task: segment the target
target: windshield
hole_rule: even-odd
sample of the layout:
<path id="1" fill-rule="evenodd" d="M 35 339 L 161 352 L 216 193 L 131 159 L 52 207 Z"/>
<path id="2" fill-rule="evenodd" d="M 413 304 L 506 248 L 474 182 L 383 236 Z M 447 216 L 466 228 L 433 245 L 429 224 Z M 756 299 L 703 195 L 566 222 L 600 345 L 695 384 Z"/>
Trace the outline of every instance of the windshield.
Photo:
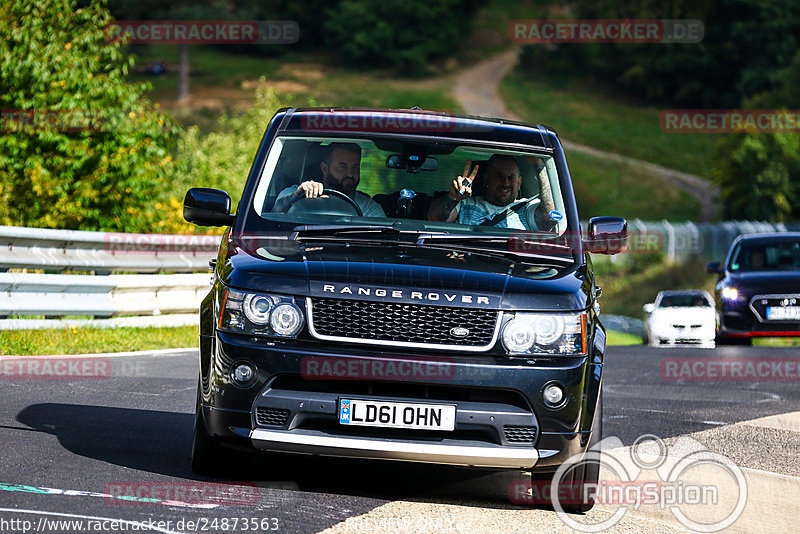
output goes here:
<path id="1" fill-rule="evenodd" d="M 710 307 L 712 305 L 708 298 L 701 294 L 676 294 L 672 295 L 667 295 L 663 296 L 659 304 L 659 308 L 676 307 Z"/>
<path id="2" fill-rule="evenodd" d="M 551 236 L 565 234 L 568 224 L 556 167 L 551 155 L 537 153 L 533 147 L 529 152 L 487 148 L 439 141 L 402 141 L 382 139 L 285 136 L 277 138 L 267 158 L 253 198 L 252 209 L 261 220 L 302 225 L 385 225 L 405 230 L 462 234 L 517 235 L 524 231 L 534 236 L 546 233 Z"/>
<path id="3" fill-rule="evenodd" d="M 738 245 L 732 254 L 729 271 L 775 271 L 800 270 L 800 241 L 785 240 L 774 242 L 744 242 Z"/>

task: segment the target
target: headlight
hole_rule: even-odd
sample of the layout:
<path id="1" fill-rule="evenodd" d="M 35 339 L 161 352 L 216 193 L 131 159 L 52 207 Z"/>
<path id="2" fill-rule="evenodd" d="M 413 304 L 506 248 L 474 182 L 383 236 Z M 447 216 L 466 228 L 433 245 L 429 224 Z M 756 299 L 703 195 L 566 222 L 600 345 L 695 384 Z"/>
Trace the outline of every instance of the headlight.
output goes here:
<path id="1" fill-rule="evenodd" d="M 503 344 L 509 354 L 586 354 L 586 323 L 585 314 L 552 314 L 530 313 L 518 313 L 503 326 L 502 337 Z"/>
<path id="2" fill-rule="evenodd" d="M 224 293 L 218 324 L 219 330 L 238 333 L 266 335 L 284 337 L 295 337 L 300 331 L 304 324 L 304 316 L 301 310 L 295 303 L 293 297 L 256 293 L 250 293 L 229 289 Z"/>
<path id="3" fill-rule="evenodd" d="M 738 299 L 738 289 L 731 287 L 724 287 L 721 292 L 722 299 L 731 300 L 733 301 Z"/>
<path id="4" fill-rule="evenodd" d="M 270 324 L 276 335 L 283 336 L 295 336 L 302 326 L 302 321 L 303 315 L 299 308 L 293 303 L 284 302 L 278 305 L 270 316 Z"/>

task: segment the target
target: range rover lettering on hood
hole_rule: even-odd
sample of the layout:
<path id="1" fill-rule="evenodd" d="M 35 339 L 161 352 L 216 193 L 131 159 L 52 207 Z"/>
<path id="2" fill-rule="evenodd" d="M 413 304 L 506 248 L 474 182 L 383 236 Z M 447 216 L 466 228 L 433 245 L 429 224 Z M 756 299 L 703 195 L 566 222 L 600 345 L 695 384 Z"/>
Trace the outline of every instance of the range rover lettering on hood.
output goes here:
<path id="1" fill-rule="evenodd" d="M 484 306 L 490 308 L 497 308 L 500 303 L 500 296 L 486 295 L 446 290 L 436 290 L 383 287 L 363 286 L 348 284 L 320 283 L 312 283 L 311 289 L 312 295 L 319 296 L 367 300 L 388 301 L 435 304 L 456 306 Z"/>

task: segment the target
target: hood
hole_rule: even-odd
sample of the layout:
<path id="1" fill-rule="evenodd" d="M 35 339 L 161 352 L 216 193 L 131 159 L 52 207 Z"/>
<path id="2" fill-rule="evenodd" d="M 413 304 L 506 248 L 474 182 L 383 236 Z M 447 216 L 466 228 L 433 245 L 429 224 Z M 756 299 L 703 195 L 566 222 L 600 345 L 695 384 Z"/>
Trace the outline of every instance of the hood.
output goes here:
<path id="1" fill-rule="evenodd" d="M 222 282 L 232 288 L 264 291 L 301 296 L 328 297 L 470 307 L 478 305 L 498 309 L 575 311 L 586 309 L 590 284 L 586 280 L 585 266 L 550 264 L 523 264 L 508 258 L 434 248 L 410 246 L 399 244 L 361 244 L 335 243 L 313 244 L 284 241 L 246 250 L 232 243 L 220 272 Z"/>

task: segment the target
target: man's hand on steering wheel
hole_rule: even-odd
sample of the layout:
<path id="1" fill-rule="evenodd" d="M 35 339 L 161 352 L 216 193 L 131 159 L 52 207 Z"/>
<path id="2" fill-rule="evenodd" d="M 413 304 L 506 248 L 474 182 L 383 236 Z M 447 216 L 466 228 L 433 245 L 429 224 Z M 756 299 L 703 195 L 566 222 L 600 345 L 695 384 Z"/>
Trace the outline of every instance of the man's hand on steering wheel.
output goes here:
<path id="1" fill-rule="evenodd" d="M 324 186 L 322 183 L 311 180 L 300 183 L 294 194 L 295 199 L 306 198 L 328 198 L 328 196 L 323 194 Z"/>
<path id="2" fill-rule="evenodd" d="M 296 203 L 301 200 L 315 198 L 327 199 L 331 196 L 339 198 L 347 203 L 353 209 L 357 216 L 362 217 L 363 213 L 359 205 L 348 195 L 337 190 L 326 188 L 320 182 L 308 181 L 300 184 L 295 192 L 292 196 L 290 203 L 290 208 Z"/>

